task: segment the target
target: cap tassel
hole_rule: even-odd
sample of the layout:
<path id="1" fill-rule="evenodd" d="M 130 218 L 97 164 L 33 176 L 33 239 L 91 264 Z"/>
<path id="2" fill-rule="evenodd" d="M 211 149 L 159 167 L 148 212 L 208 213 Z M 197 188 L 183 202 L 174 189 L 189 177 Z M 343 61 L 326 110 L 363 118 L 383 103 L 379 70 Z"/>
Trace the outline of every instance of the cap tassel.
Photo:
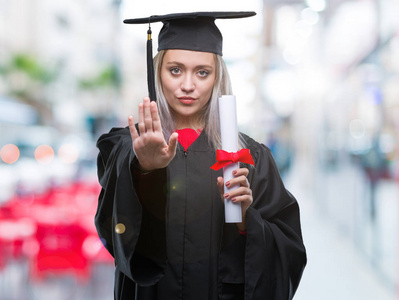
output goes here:
<path id="1" fill-rule="evenodd" d="M 147 80 L 149 96 L 150 100 L 155 101 L 156 101 L 155 81 L 154 72 L 152 44 L 152 40 L 151 35 L 152 33 L 150 25 L 149 28 L 147 32 L 148 37 L 147 42 Z"/>

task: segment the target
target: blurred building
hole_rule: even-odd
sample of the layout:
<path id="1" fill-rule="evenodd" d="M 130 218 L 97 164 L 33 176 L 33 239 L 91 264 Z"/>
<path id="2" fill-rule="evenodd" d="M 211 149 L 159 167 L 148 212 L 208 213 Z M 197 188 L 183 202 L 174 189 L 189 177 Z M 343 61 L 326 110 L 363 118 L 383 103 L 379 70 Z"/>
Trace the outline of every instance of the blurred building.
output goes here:
<path id="1" fill-rule="evenodd" d="M 104 299 L 104 286 L 108 291 L 112 289 L 112 276 L 97 276 L 98 270 L 112 268 L 112 259 L 104 249 L 95 231 L 93 217 L 95 213 L 99 188 L 93 168 L 96 154 L 94 142 L 99 126 L 110 127 L 105 123 L 114 121 L 119 100 L 118 91 L 120 83 L 119 70 L 118 40 L 120 33 L 119 0 L 88 1 L 2 0 L 0 6 L 0 224 L 0 299 L 60 299 L 64 297 L 88 299 Z M 107 277 L 106 283 L 100 281 Z"/>
<path id="2" fill-rule="evenodd" d="M 119 0 L 85 1 L 68 1 L 64 2 L 41 0 L 1 0 L 0 5 L 0 153 L 2 157 L 0 165 L 7 177 L 5 193 L 0 194 L 0 200 L 4 200 L 16 189 L 16 185 L 23 181 L 33 187 L 29 182 L 36 182 L 36 189 L 41 189 L 57 177 L 76 176 L 85 160 L 93 160 L 96 154 L 94 141 L 99 134 L 102 126 L 108 130 L 110 122 L 114 121 L 120 100 L 118 92 L 120 84 L 119 66 L 120 4 Z M 53 161 L 51 165 L 47 165 L 47 170 L 54 168 L 54 174 L 43 175 L 40 184 L 36 181 L 40 176 L 28 171 L 21 173 L 22 162 L 27 169 L 26 163 L 38 172 L 43 167 L 37 158 L 35 152 L 41 144 L 51 147 Z M 17 159 L 10 161 L 6 156 L 8 146 L 3 149 L 4 145 L 17 145 L 15 152 L 11 153 Z M 65 164 L 66 155 L 73 159 Z M 47 175 L 52 176 L 52 180 L 48 179 Z M 56 164 L 61 161 L 62 166 Z"/>
<path id="3" fill-rule="evenodd" d="M 376 1 L 372 0 L 359 1 L 321 0 L 298 1 L 292 0 L 282 1 L 264 0 L 264 23 L 262 75 L 260 82 L 262 99 L 260 111 L 268 110 L 273 117 L 264 118 L 265 126 L 270 132 L 267 143 L 285 145 L 290 144 L 294 153 L 292 159 L 300 169 L 302 176 L 298 180 L 313 193 L 321 214 L 327 216 L 334 221 L 343 234 L 351 240 L 359 255 L 363 255 L 383 281 L 394 291 L 398 281 L 398 246 L 399 242 L 398 205 L 398 174 L 399 66 L 398 62 L 399 22 L 394 12 L 399 11 L 399 2 L 395 0 Z"/>
<path id="4" fill-rule="evenodd" d="M 94 121 L 99 118 L 112 118 L 117 96 L 115 92 L 119 81 L 118 74 L 118 38 L 120 33 L 119 0 L 54 2 L 43 0 L 39 1 L 19 0 L 14 1 L 2 0 L 0 4 L 0 64 L 1 68 L 0 79 L 0 93 L 10 95 L 21 101 L 33 106 L 38 110 L 43 124 L 58 127 L 64 130 L 86 130 L 87 121 Z"/>

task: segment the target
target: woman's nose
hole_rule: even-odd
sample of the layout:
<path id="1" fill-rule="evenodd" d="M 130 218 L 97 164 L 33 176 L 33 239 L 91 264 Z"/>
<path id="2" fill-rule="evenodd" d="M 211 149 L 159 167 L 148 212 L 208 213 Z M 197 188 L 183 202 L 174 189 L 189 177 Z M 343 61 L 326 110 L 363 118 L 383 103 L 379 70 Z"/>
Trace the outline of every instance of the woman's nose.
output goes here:
<path id="1" fill-rule="evenodd" d="M 194 90 L 195 88 L 195 84 L 193 79 L 191 75 L 185 75 L 183 79 L 181 85 L 181 89 L 186 92 L 190 92 Z"/>

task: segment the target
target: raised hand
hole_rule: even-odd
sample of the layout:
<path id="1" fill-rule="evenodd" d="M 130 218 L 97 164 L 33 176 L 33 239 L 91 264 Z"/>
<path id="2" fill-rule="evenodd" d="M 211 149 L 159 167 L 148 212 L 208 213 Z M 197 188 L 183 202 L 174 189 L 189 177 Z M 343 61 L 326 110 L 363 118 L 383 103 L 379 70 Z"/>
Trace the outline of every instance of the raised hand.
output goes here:
<path id="1" fill-rule="evenodd" d="M 166 167 L 173 158 L 176 152 L 178 133 L 173 133 L 170 137 L 168 144 L 166 142 L 162 130 L 161 123 L 158 112 L 157 106 L 155 102 L 150 102 L 149 98 L 145 97 L 142 103 L 139 104 L 139 122 L 138 124 L 139 132 L 137 132 L 133 118 L 133 116 L 129 116 L 128 122 L 133 142 L 133 148 L 140 165 L 141 171 L 149 171 Z"/>

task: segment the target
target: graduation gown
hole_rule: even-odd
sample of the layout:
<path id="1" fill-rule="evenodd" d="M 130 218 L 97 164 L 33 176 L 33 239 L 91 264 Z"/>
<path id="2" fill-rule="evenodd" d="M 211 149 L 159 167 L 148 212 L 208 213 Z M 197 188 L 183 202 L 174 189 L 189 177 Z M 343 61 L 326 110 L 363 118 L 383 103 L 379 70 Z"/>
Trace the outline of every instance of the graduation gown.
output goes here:
<path id="1" fill-rule="evenodd" d="M 102 188 L 99 199 L 95 222 L 98 233 L 104 245 L 115 259 L 115 299 L 157 300 L 162 299 L 206 300 L 227 299 L 292 299 L 297 288 L 306 262 L 306 254 L 302 239 L 297 201 L 284 187 L 269 149 L 265 146 L 244 135 L 245 140 L 255 162 L 255 167 L 248 166 L 249 172 L 248 178 L 253 194 L 253 202 L 246 212 L 247 234 L 243 235 L 239 233 L 235 224 L 225 224 L 224 219 L 224 207 L 216 184 L 218 176 L 222 176 L 222 170 L 216 171 L 209 168 L 216 162 L 216 154 L 209 144 L 204 130 L 187 151 L 179 144 L 174 158 L 167 167 L 144 174 L 139 172 L 128 128 L 113 128 L 109 133 L 101 136 L 96 144 L 99 149 L 98 162 L 98 177 Z"/>

